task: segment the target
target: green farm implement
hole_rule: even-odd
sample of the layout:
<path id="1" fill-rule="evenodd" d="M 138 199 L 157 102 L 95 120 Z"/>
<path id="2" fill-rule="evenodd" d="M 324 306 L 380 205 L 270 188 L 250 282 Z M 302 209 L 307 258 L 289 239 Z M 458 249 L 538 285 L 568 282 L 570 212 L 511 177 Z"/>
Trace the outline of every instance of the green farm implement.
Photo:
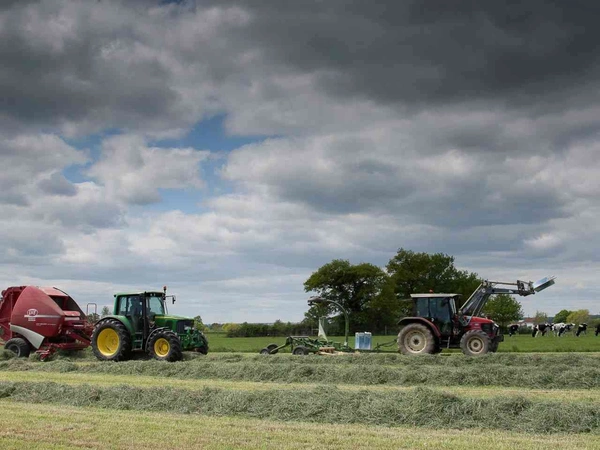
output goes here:
<path id="1" fill-rule="evenodd" d="M 319 337 L 315 338 L 307 336 L 288 336 L 284 344 L 280 345 L 274 344 L 270 344 L 261 350 L 259 354 L 268 355 L 276 354 L 282 349 L 290 347 L 292 354 L 297 355 L 320 354 L 320 355 L 363 352 L 380 352 L 382 348 L 396 344 L 396 339 L 377 345 L 373 350 L 359 347 L 353 349 L 348 345 L 349 323 L 349 316 L 347 311 L 337 302 L 319 297 L 311 297 L 308 301 L 308 305 L 323 304 L 330 303 L 335 305 L 343 312 L 345 319 L 345 339 L 343 343 L 328 340 L 320 326 Z"/>

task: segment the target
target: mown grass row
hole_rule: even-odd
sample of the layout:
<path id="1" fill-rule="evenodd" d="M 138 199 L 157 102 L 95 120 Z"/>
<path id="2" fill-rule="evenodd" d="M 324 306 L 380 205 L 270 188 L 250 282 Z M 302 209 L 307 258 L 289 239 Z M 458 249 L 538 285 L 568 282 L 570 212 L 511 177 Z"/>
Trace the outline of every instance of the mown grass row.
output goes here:
<path id="1" fill-rule="evenodd" d="M 84 373 L 18 372 L 0 372 L 0 380 L 10 382 L 52 382 L 71 385 L 89 384 L 106 387 L 123 385 L 127 385 L 140 388 L 157 388 L 167 386 L 172 388 L 192 390 L 200 390 L 207 387 L 250 391 L 259 390 L 314 389 L 319 387 L 327 389 L 331 386 L 317 383 L 270 383 L 209 379 L 181 379 L 146 376 L 111 375 Z M 564 402 L 594 402 L 600 405 L 600 389 L 566 389 L 556 390 L 523 388 L 519 387 L 477 386 L 431 386 L 427 388 L 463 397 L 480 398 L 488 398 L 504 396 L 516 396 L 533 400 L 551 401 L 560 404 Z M 335 384 L 336 388 L 342 390 L 368 390 L 389 391 L 414 389 L 409 386 Z"/>
<path id="2" fill-rule="evenodd" d="M 379 357 L 381 364 L 355 364 L 353 359 L 311 356 L 307 357 L 278 356 L 234 357 L 228 358 L 222 357 L 202 358 L 176 363 L 163 363 L 156 361 L 130 361 L 118 363 L 102 362 L 90 362 L 80 363 L 62 360 L 43 363 L 12 359 L 7 361 L 0 361 L 0 371 L 72 372 L 98 374 L 158 376 L 163 378 L 192 379 L 214 379 L 260 382 L 409 386 L 427 385 L 436 386 L 494 386 L 545 389 L 584 389 L 600 387 L 600 366 L 598 358 L 582 357 L 544 358 L 540 361 L 523 361 L 523 365 L 507 364 L 506 358 L 498 357 L 474 359 L 460 357 L 461 365 L 443 363 L 454 357 L 404 358 L 393 363 Z M 379 358 L 369 358 L 376 362 Z"/>
<path id="3" fill-rule="evenodd" d="M 526 433 L 600 433 L 600 414 L 594 404 L 564 402 L 559 408 L 554 402 L 532 401 L 518 397 L 478 399 L 460 397 L 425 388 L 416 388 L 403 392 L 343 391 L 333 387 L 311 389 L 261 391 L 247 391 L 206 388 L 199 391 L 193 391 L 169 388 L 142 389 L 129 386 L 101 387 L 86 385 L 72 386 L 54 383 L 0 382 L 0 398 L 18 402 L 56 404 L 122 410 L 131 410 L 255 418 L 271 420 L 338 423 L 355 423 L 392 426 L 404 425 L 450 429 L 478 428 L 519 431 Z"/>
<path id="4" fill-rule="evenodd" d="M 292 422 L 235 417 L 230 417 L 77 407 L 51 404 L 29 404 L 0 400 L 0 406 L 5 417 L 0 434 L 0 448 L 18 450 L 129 449 L 133 448 L 168 450 L 195 448 L 215 450 L 248 449 L 281 450 L 311 449 L 316 450 L 345 450 L 350 449 L 391 450 L 425 448 L 460 450 L 467 448 L 492 448 L 496 450 L 536 450 L 548 447 L 550 442 L 553 448 L 596 449 L 600 447 L 600 435 L 587 433 L 583 434 L 522 434 L 510 431 L 483 429 L 436 429 L 424 427 L 398 426 L 390 427 L 347 424 Z"/>
<path id="5" fill-rule="evenodd" d="M 600 353 L 531 353 L 527 354 L 513 353 L 497 353 L 475 358 L 467 357 L 461 354 L 423 355 L 418 357 L 406 356 L 396 353 L 355 353 L 341 354 L 332 356 L 326 355 L 293 356 L 288 354 L 264 355 L 245 353 L 211 353 L 207 356 L 192 352 L 184 352 L 184 361 L 194 361 L 198 360 L 231 363 L 243 361 L 254 361 L 263 364 L 277 364 L 340 365 L 356 365 L 361 366 L 384 365 L 439 366 L 451 367 L 478 366 L 484 367 L 498 365 L 520 367 L 548 367 L 549 365 L 576 366 L 581 368 L 600 365 Z M 58 352 L 51 361 L 98 362 L 91 349 L 77 352 Z M 0 350 L 0 361 L 17 360 L 12 352 Z M 147 356 L 142 353 L 134 353 L 133 356 L 136 361 L 148 360 Z M 35 361 L 33 354 L 29 359 L 23 361 Z"/>

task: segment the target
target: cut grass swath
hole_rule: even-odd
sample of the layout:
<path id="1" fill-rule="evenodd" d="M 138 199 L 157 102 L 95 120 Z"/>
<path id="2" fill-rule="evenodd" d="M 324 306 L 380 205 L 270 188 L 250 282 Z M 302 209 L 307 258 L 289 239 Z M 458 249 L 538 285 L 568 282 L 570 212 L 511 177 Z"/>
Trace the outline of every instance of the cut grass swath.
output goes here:
<path id="1" fill-rule="evenodd" d="M 87 385 L 70 386 L 54 383 L 0 382 L 0 398 L 20 402 L 57 404 L 121 410 L 130 410 L 246 417 L 272 420 L 339 423 L 356 423 L 393 426 L 404 425 L 438 428 L 482 428 L 519 431 L 525 433 L 600 433 L 600 417 L 594 404 L 564 403 L 559 409 L 554 402 L 534 401 L 516 397 L 481 399 L 463 398 L 425 388 L 417 388 L 402 392 L 342 391 L 334 387 L 311 389 L 260 391 L 227 390 L 207 388 L 197 391 L 168 388 L 142 389 L 128 386 L 98 387 Z"/>
<path id="2" fill-rule="evenodd" d="M 415 358 L 406 357 L 393 361 L 382 358 L 365 358 L 373 364 L 357 363 L 362 358 L 322 358 L 317 356 L 301 357 L 284 356 L 248 357 L 232 355 L 228 358 L 202 358 L 176 363 L 163 363 L 155 361 L 130 361 L 118 363 L 103 363 L 99 362 L 77 363 L 63 360 L 43 363 L 18 360 L 0 361 L 0 371 L 33 371 L 94 373 L 98 374 L 159 376 L 164 378 L 193 379 L 218 379 L 240 381 L 333 384 L 413 386 L 495 386 L 546 389 L 583 389 L 600 387 L 600 367 L 598 358 L 569 355 L 545 358 L 516 358 L 515 362 L 508 358 L 460 358 L 462 365 L 443 357 Z"/>

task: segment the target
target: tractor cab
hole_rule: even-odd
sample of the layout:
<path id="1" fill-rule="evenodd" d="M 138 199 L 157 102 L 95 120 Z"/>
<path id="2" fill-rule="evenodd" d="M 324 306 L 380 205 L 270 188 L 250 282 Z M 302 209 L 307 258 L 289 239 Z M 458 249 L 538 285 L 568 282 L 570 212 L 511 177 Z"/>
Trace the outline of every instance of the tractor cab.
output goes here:
<path id="1" fill-rule="evenodd" d="M 461 296 L 458 294 L 411 294 L 413 308 L 412 317 L 418 317 L 427 319 L 436 326 L 442 336 L 446 337 L 451 335 L 454 329 L 453 320 L 455 320 L 457 312 L 456 307 L 456 299 Z"/>

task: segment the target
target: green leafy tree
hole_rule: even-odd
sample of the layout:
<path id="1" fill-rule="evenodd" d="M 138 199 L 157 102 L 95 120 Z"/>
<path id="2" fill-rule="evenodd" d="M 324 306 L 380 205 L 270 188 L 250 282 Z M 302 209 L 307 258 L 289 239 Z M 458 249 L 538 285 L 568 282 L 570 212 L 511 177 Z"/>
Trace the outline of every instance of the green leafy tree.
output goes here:
<path id="1" fill-rule="evenodd" d="M 535 324 L 546 323 L 548 322 L 548 314 L 544 313 L 546 312 L 536 311 L 536 313 L 534 317 L 534 322 Z"/>
<path id="2" fill-rule="evenodd" d="M 103 317 L 107 316 L 111 314 L 111 311 L 109 307 L 108 306 L 104 306 L 101 311 L 101 316 Z"/>
<path id="3" fill-rule="evenodd" d="M 397 304 L 394 300 L 392 289 L 385 287 L 389 280 L 387 274 L 380 268 L 370 263 L 352 264 L 348 261 L 338 259 L 324 265 L 315 272 L 305 281 L 304 286 L 306 292 L 314 292 L 319 296 L 338 303 L 349 312 L 351 330 L 370 329 L 377 332 L 384 327 L 388 322 L 392 323 L 397 317 Z M 340 314 L 332 322 L 331 328 L 340 331 L 343 327 L 344 317 L 336 306 L 331 304 L 311 306 L 305 315 L 307 320 L 313 328 L 317 326 L 318 317 L 333 314 Z"/>
<path id="4" fill-rule="evenodd" d="M 437 292 L 444 293 L 454 293 L 462 295 L 459 303 L 464 303 L 477 288 L 481 282 L 477 274 L 462 270 L 458 270 L 454 265 L 454 257 L 441 253 L 432 254 L 415 252 L 401 248 L 389 262 L 386 268 L 391 279 L 396 298 L 402 301 L 410 298 L 410 294 L 415 293 Z M 408 314 L 410 310 L 410 302 L 402 302 L 404 314 Z"/>
<path id="5" fill-rule="evenodd" d="M 96 313 L 91 313 L 87 315 L 87 319 L 88 323 L 93 323 L 97 322 L 100 318 L 100 316 Z"/>
<path id="6" fill-rule="evenodd" d="M 564 309 L 563 309 L 555 315 L 553 319 L 553 323 L 566 323 L 567 321 L 568 316 L 572 313 L 572 311 Z"/>
<path id="7" fill-rule="evenodd" d="M 194 317 L 194 327 L 199 330 L 204 330 L 205 328 L 204 323 L 203 325 L 202 319 L 200 315 L 198 315 Z"/>
<path id="8" fill-rule="evenodd" d="M 483 314 L 488 316 L 499 324 L 503 328 L 510 324 L 512 322 L 523 318 L 523 313 L 521 304 L 510 295 L 506 294 L 498 294 L 489 299 L 483 309 Z"/>
<path id="9" fill-rule="evenodd" d="M 590 315 L 589 310 L 585 309 L 581 309 L 581 310 L 574 311 L 569 314 L 566 321 L 568 323 L 573 323 L 578 324 L 585 323 L 589 323 L 590 319 Z"/>

